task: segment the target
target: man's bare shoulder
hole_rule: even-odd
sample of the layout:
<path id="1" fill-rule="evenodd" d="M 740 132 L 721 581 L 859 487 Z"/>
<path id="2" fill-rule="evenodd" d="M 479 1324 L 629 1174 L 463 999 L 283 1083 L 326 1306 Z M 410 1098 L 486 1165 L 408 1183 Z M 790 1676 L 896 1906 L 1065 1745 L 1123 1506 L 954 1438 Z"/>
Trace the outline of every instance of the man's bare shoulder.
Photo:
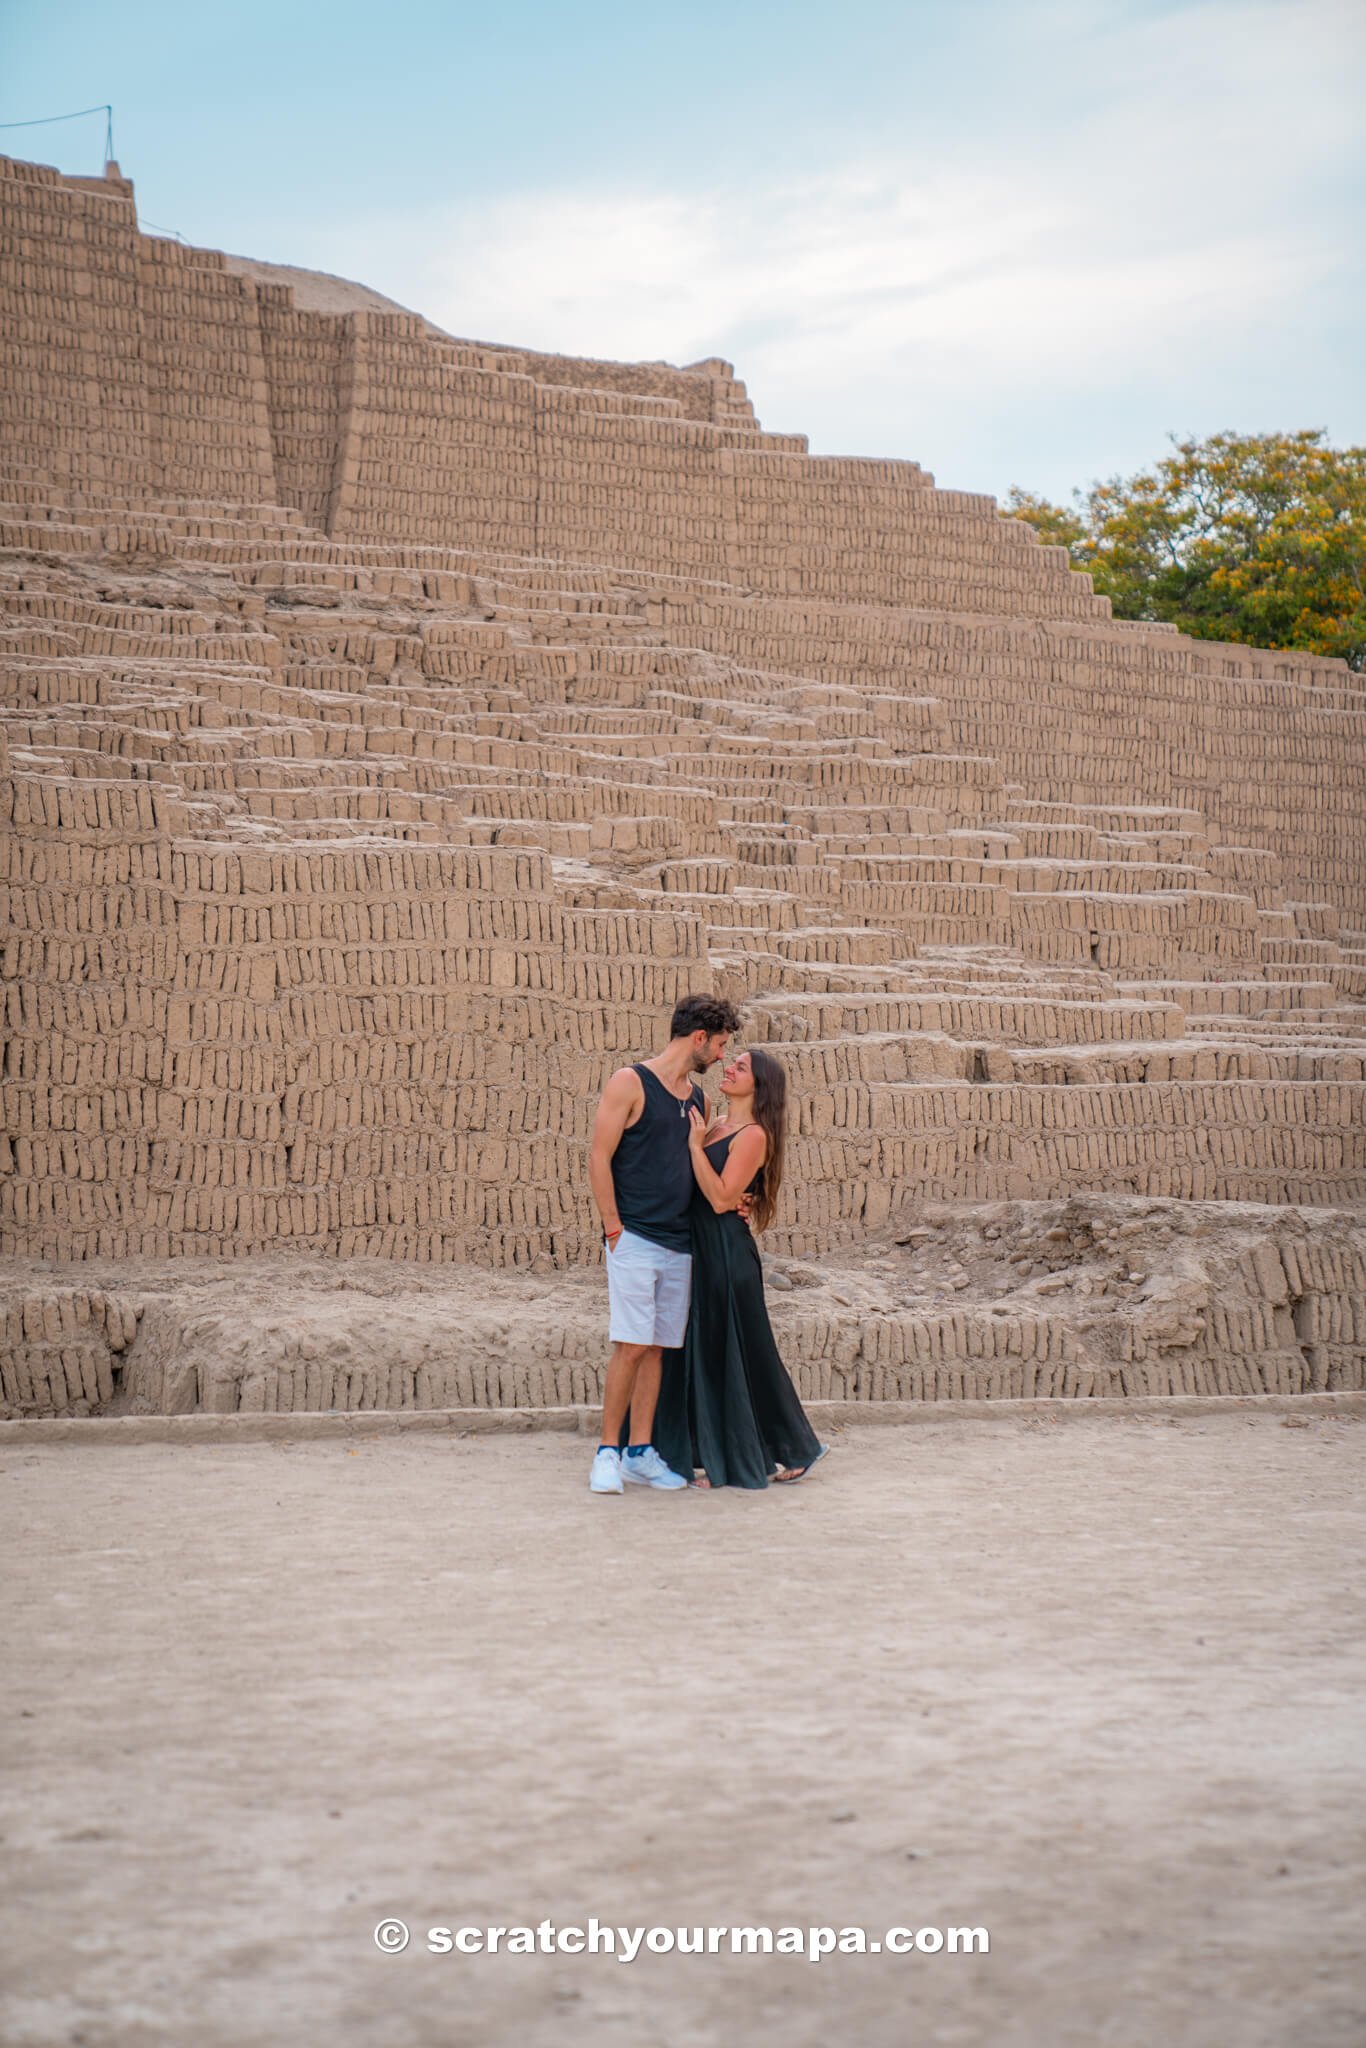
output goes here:
<path id="1" fill-rule="evenodd" d="M 628 1067 L 617 1069 L 605 1084 L 599 1096 L 593 1118 L 592 1143 L 595 1149 L 613 1150 L 626 1129 L 633 1127 L 644 1113 L 644 1090 L 638 1076 Z"/>
<path id="2" fill-rule="evenodd" d="M 638 1095 L 643 1095 L 643 1085 L 638 1074 L 633 1066 L 624 1066 L 617 1069 L 609 1078 L 602 1091 L 602 1101 L 612 1100 L 627 1101 Z"/>

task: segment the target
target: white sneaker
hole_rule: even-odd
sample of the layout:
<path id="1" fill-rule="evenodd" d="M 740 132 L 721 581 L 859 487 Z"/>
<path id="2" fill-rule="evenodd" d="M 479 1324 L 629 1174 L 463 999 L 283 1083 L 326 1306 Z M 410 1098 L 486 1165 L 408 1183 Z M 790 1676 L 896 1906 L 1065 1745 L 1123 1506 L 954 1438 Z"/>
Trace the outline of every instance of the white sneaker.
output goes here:
<path id="1" fill-rule="evenodd" d="M 622 1460 L 619 1452 L 607 1447 L 600 1447 L 596 1452 L 590 1474 L 589 1487 L 594 1493 L 624 1493 L 621 1469 Z"/>
<path id="2" fill-rule="evenodd" d="M 622 1454 L 619 1461 L 620 1471 L 623 1480 L 669 1490 L 687 1487 L 687 1480 L 666 1465 L 654 1447 L 650 1445 L 638 1456 Z"/>

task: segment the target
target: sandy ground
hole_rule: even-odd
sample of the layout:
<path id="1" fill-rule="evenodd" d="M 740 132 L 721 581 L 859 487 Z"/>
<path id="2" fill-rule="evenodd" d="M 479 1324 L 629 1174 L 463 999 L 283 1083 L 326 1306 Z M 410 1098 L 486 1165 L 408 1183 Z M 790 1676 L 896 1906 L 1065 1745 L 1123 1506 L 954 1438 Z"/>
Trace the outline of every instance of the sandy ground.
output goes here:
<path id="1" fill-rule="evenodd" d="M 4 2040 L 11 2044 L 519 2044 L 940 2043 L 1002 2048 L 1345 2048 L 1366 2036 L 1361 1947 L 1366 1666 L 1359 1559 L 1366 1521 L 1360 1417 L 1233 1412 L 1177 1421 L 1152 1415 L 851 1427 L 809 1482 L 764 1493 L 588 1495 L 583 1438 L 415 1435 L 344 1442 L 4 1446 L 0 1459 L 6 1547 Z M 621 1926 L 987 1927 L 990 1955 L 678 1956 L 432 1955 L 427 1927 L 587 1922 Z M 412 1925 L 406 1953 L 380 1954 L 372 1930 L 387 1915 Z"/>

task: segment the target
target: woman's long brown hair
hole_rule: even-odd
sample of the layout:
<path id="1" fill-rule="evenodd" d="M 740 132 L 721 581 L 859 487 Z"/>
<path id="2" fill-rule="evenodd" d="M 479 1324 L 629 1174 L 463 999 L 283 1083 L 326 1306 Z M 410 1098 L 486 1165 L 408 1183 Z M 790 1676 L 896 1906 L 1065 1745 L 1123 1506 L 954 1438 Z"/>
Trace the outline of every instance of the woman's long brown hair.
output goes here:
<path id="1" fill-rule="evenodd" d="M 768 1227 L 774 1217 L 783 1171 L 785 1142 L 787 1079 L 785 1070 L 778 1058 L 757 1046 L 750 1049 L 751 1070 L 754 1082 L 753 1118 L 766 1135 L 767 1145 L 760 1186 L 755 1194 L 750 1217 L 751 1227 L 760 1232 Z"/>

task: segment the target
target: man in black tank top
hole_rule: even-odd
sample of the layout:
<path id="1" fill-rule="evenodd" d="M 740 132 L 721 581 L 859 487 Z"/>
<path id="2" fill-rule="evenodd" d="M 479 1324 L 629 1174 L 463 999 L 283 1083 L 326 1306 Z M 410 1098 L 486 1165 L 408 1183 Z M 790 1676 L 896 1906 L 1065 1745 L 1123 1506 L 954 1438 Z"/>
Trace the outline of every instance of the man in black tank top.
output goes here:
<path id="1" fill-rule="evenodd" d="M 669 1471 L 650 1444 L 665 1349 L 681 1347 L 686 1326 L 691 1278 L 689 1214 L 694 1178 L 689 1154 L 690 1108 L 706 1109 L 696 1077 L 723 1058 L 727 1039 L 740 1028 L 740 1016 L 730 1003 L 712 996 L 689 996 L 674 1008 L 668 1046 L 653 1058 L 616 1070 L 602 1093 L 595 1118 L 589 1158 L 589 1182 L 603 1225 L 609 1288 L 611 1353 L 604 1381 L 602 1428 L 590 1478 L 592 1491 L 621 1493 L 627 1481 L 674 1491 L 687 1485 L 686 1477 Z M 623 1454 L 618 1446 L 629 1409 L 629 1448 Z"/>

